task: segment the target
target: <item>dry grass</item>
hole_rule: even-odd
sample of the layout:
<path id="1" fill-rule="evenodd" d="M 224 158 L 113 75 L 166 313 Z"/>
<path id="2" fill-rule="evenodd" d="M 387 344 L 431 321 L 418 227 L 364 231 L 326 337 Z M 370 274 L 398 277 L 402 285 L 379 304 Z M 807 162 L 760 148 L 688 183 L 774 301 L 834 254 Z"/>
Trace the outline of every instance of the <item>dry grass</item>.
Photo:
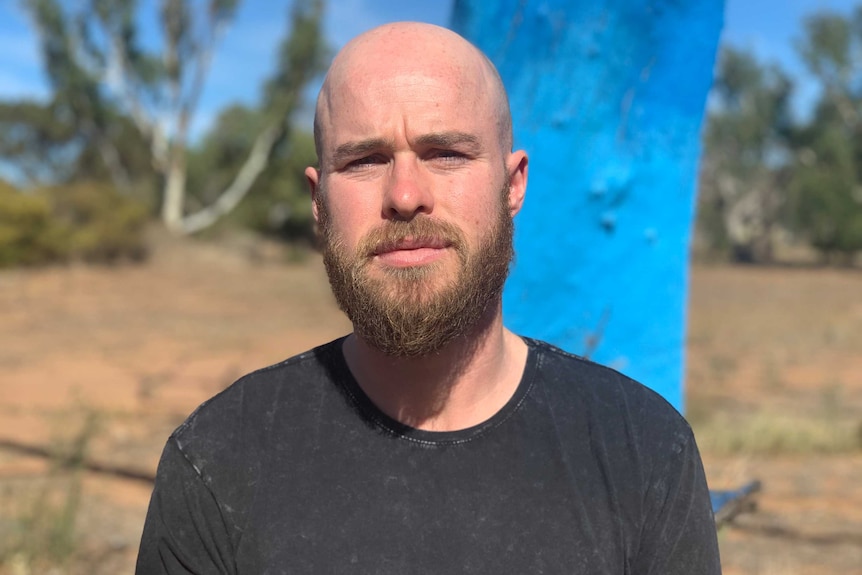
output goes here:
<path id="1" fill-rule="evenodd" d="M 808 417 L 768 411 L 758 411 L 750 414 L 719 413 L 705 421 L 695 420 L 692 424 L 701 450 L 721 455 L 740 454 L 780 455 L 793 454 L 835 454 L 848 453 L 862 450 L 862 423 L 849 419 L 832 419 L 821 416 Z"/>
<path id="2" fill-rule="evenodd" d="M 808 268 L 695 267 L 692 275 L 687 376 L 688 414 L 703 454 L 710 486 L 721 489 L 737 487 L 755 478 L 764 482 L 757 513 L 742 517 L 721 533 L 720 542 L 725 575 L 774 574 L 813 575 L 862 573 L 862 462 L 862 290 L 862 271 Z"/>
<path id="3" fill-rule="evenodd" d="M 64 431 L 56 434 L 52 449 L 53 454 L 46 474 L 34 477 L 25 477 L 3 483 L 4 489 L 0 497 L 4 520 L 1 536 L 4 544 L 0 548 L 0 572 L 7 571 L 14 575 L 25 575 L 50 572 L 64 572 L 71 563 L 84 564 L 77 525 L 82 499 L 83 463 L 87 458 L 92 440 L 98 432 L 98 414 L 89 410 L 76 410 L 58 417 L 57 423 L 63 423 Z"/>

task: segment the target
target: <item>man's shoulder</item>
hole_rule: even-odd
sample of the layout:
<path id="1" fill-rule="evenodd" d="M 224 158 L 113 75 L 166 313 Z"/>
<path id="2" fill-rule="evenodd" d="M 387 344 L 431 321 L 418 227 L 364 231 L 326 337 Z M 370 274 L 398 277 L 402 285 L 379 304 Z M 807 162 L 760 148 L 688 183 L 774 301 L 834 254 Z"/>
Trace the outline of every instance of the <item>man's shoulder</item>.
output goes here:
<path id="1" fill-rule="evenodd" d="M 331 388 L 331 383 L 341 369 L 337 360 L 343 337 L 291 357 L 278 363 L 262 368 L 245 375 L 223 390 L 197 407 L 171 435 L 181 448 L 185 446 L 203 440 L 210 441 L 215 437 L 230 439 L 241 433 L 245 435 L 256 430 L 266 434 L 276 417 L 286 417 L 286 411 L 308 405 L 309 396 L 322 393 Z"/>
<path id="2" fill-rule="evenodd" d="M 536 353 L 537 369 L 548 393 L 555 397 L 556 405 L 585 408 L 613 419 L 623 416 L 637 420 L 646 420 L 656 423 L 663 422 L 677 426 L 687 427 L 687 423 L 673 406 L 659 394 L 647 386 L 612 368 L 566 351 L 544 341 L 525 338 L 528 344 Z"/>
<path id="3" fill-rule="evenodd" d="M 562 349 L 550 343 L 540 340 L 528 338 L 523 338 L 536 353 L 538 367 L 545 378 L 551 378 L 555 381 L 559 380 L 570 386 L 585 387 L 591 390 L 606 389 L 610 386 L 619 387 L 628 392 L 639 393 L 649 388 L 610 366 L 598 363 L 586 357 L 580 356 Z"/>
<path id="4" fill-rule="evenodd" d="M 618 478 L 631 476 L 646 477 L 655 471 L 655 477 L 663 477 L 668 470 L 698 459 L 693 432 L 684 417 L 657 392 L 614 369 L 566 352 L 547 343 L 533 340 L 527 342 L 535 349 L 539 390 L 533 395 L 542 402 L 561 440 L 575 449 L 585 441 L 589 443 L 591 453 L 604 453 L 604 465 L 610 466 L 607 475 Z"/>

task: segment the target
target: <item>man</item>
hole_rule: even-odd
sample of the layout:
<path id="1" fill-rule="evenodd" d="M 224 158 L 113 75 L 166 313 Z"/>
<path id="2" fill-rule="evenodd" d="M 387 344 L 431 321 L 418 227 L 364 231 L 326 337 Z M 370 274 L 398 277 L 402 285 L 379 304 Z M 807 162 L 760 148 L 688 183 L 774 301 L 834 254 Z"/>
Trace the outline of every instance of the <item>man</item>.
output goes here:
<path id="1" fill-rule="evenodd" d="M 138 560 L 139 575 L 170 573 L 306 573 L 443 574 L 458 573 L 711 574 L 720 572 L 713 520 L 702 468 L 690 428 L 659 396 L 617 373 L 538 342 L 517 337 L 502 326 L 501 293 L 512 254 L 512 219 L 523 203 L 527 180 L 527 156 L 512 150 L 511 122 L 505 92 L 493 65 L 469 43 L 444 28 L 404 22 L 377 28 L 351 41 L 334 60 L 317 101 L 315 132 L 320 167 L 306 170 L 324 246 L 324 259 L 336 299 L 354 324 L 351 335 L 245 377 L 201 407 L 170 437 L 161 461 Z"/>

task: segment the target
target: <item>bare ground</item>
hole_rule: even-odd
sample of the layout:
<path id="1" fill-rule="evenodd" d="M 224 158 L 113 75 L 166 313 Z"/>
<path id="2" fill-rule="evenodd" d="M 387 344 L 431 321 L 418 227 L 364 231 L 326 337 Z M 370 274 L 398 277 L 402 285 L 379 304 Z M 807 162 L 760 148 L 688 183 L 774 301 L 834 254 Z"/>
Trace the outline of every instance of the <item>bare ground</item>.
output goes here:
<path id="1" fill-rule="evenodd" d="M 700 443 L 711 488 L 732 488 L 754 478 L 763 481 L 764 489 L 758 500 L 759 511 L 742 517 L 719 533 L 725 574 L 862 574 L 862 274 L 862 270 L 830 270 L 811 268 L 695 268 L 692 276 L 687 375 L 688 414 Z"/>
<path id="2" fill-rule="evenodd" d="M 282 264 L 278 249 L 246 251 L 162 240 L 149 264 L 109 269 L 82 267 L 0 272 L 0 533 L 0 574 L 24 575 L 29 573 L 104 574 L 131 573 L 151 485 L 144 480 L 82 470 L 78 456 L 102 466 L 153 474 L 165 437 L 196 405 L 247 372 L 344 334 L 350 325 L 335 308 L 319 260 L 313 255 L 304 263 Z M 688 412 L 701 444 L 711 487 L 734 487 L 755 477 L 765 483 L 757 512 L 740 517 L 719 533 L 726 574 L 862 574 L 862 452 L 858 435 L 862 417 L 862 272 L 787 268 L 694 268 L 688 356 Z M 51 450 L 53 458 L 25 452 L 27 446 Z"/>

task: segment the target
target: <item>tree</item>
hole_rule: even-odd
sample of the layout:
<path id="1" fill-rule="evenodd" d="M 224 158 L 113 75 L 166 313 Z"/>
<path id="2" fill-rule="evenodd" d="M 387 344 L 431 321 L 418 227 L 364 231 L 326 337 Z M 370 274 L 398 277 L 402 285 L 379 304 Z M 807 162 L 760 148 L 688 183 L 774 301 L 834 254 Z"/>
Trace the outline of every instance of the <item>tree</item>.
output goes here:
<path id="1" fill-rule="evenodd" d="M 834 125 L 816 126 L 806 138 L 810 158 L 797 166 L 792 182 L 794 225 L 806 235 L 811 245 L 820 252 L 827 261 L 838 256 L 849 262 L 855 252 L 862 248 L 862 189 L 859 183 L 857 160 L 859 142 L 849 139 L 845 131 Z"/>
<path id="2" fill-rule="evenodd" d="M 130 118 L 139 135 L 148 145 L 151 165 L 160 179 L 161 218 L 168 228 L 179 233 L 192 233 L 207 227 L 236 206 L 268 164 L 272 152 L 289 133 L 291 118 L 300 104 L 304 86 L 322 70 L 326 53 L 321 36 L 322 0 L 294 0 L 290 16 L 290 30 L 280 47 L 277 67 L 263 91 L 260 128 L 233 178 L 210 204 L 187 215 L 189 130 L 219 36 L 234 16 L 238 0 L 207 0 L 203 6 L 190 0 L 161 0 L 160 19 L 163 46 L 159 52 L 148 52 L 139 43 L 136 0 L 85 0 L 73 11 L 63 8 L 58 0 L 24 0 L 39 32 L 45 67 L 53 89 L 56 104 L 86 135 L 114 183 L 123 190 L 131 187 L 129 169 L 117 147 L 117 124 L 111 121 L 113 110 Z"/>
<path id="3" fill-rule="evenodd" d="M 80 130 L 66 110 L 62 102 L 55 101 L 43 102 L 23 100 L 0 103 L 0 155 L 14 171 L 16 180 L 28 188 L 37 188 L 52 184 L 71 184 L 79 182 L 111 181 L 113 177 L 92 132 Z M 115 185 L 129 195 L 141 196 L 144 191 L 152 188 L 154 182 L 147 146 L 129 119 L 113 110 L 106 110 L 106 124 L 110 126 L 112 153 L 123 168 L 121 181 L 114 180 Z"/>
<path id="4" fill-rule="evenodd" d="M 785 197 L 783 190 L 789 158 L 786 142 L 792 126 L 789 108 L 792 86 L 788 77 L 777 67 L 762 65 L 745 52 L 727 46 L 722 52 L 714 90 L 714 105 L 708 117 L 701 183 L 699 220 L 701 230 L 706 232 L 712 247 L 729 251 L 733 260 L 747 262 L 770 261 L 773 254 L 773 235 L 778 224 Z"/>
<path id="5" fill-rule="evenodd" d="M 58 118 L 53 104 L 45 104 L 34 101 L 0 102 L 0 156 L 16 167 L 19 179 L 30 187 L 36 187 L 51 181 L 64 181 L 70 177 L 71 169 L 69 157 L 78 155 L 74 151 L 76 131 L 73 125 Z"/>
<path id="6" fill-rule="evenodd" d="M 791 187 L 793 224 L 827 260 L 838 256 L 849 262 L 862 247 L 862 6 L 849 18 L 830 13 L 815 14 L 804 22 L 805 35 L 798 48 L 803 60 L 820 85 L 820 97 L 811 120 L 797 135 L 794 142 L 797 153 Z"/>
<path id="7" fill-rule="evenodd" d="M 303 240 L 312 242 L 314 235 L 310 202 L 308 202 L 307 185 L 303 172 L 305 166 L 314 164 L 316 157 L 312 134 L 294 130 L 274 148 L 266 171 L 259 176 L 241 204 L 222 220 L 229 224 L 235 224 L 289 241 Z M 260 111 L 237 105 L 225 109 L 189 157 L 190 205 L 208 206 L 221 192 L 245 160 L 247 151 L 266 119 Z"/>

